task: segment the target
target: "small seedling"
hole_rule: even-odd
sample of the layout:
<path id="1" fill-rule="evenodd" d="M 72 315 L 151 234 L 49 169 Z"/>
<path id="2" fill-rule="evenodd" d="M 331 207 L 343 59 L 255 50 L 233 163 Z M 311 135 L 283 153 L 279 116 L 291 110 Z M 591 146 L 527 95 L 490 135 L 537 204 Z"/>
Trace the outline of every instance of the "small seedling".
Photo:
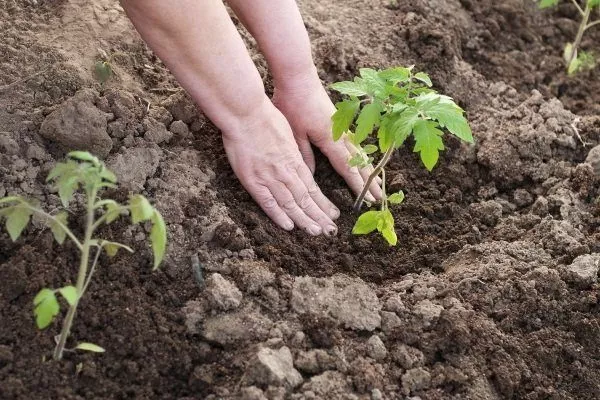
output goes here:
<path id="1" fill-rule="evenodd" d="M 359 212 L 371 184 L 376 177 L 381 175 L 383 194 L 380 210 L 364 212 L 358 219 L 352 232 L 358 236 L 378 230 L 391 246 L 397 244 L 397 236 L 394 227 L 394 218 L 389 208 L 389 204 L 401 204 L 405 198 L 402 191 L 388 195 L 386 191 L 385 168 L 395 150 L 401 146 L 411 135 L 415 141 L 414 152 L 418 152 L 423 163 L 430 172 L 437 163 L 440 151 L 445 150 L 442 138 L 445 130 L 469 143 L 473 143 L 472 133 L 463 111 L 450 97 L 438 94 L 433 88 L 430 77 L 423 72 L 413 73 L 413 67 L 397 67 L 379 71 L 368 68 L 360 69 L 360 76 L 351 81 L 334 83 L 331 87 L 348 98 L 336 104 L 337 110 L 333 116 L 333 136 L 336 141 L 345 136 L 356 146 L 357 151 L 349 161 L 350 166 L 363 168 L 371 164 L 378 152 L 382 155 L 354 204 L 354 211 Z M 366 142 L 377 127 L 377 145 Z"/>
<path id="2" fill-rule="evenodd" d="M 80 241 L 68 227 L 68 213 L 64 210 L 52 215 L 44 211 L 35 200 L 29 200 L 19 196 L 0 197 L 0 218 L 5 217 L 7 230 L 13 242 L 18 239 L 34 215 L 38 216 L 50 228 L 55 240 L 62 245 L 68 237 L 80 251 L 80 263 L 75 286 L 69 285 L 56 289 L 43 288 L 33 300 L 35 321 L 39 329 L 46 329 L 58 314 L 60 310 L 57 294 L 61 295 L 69 306 L 53 356 L 57 361 L 62 358 L 68 336 L 80 301 L 87 290 L 102 251 L 112 258 L 121 249 L 131 252 L 134 250 L 123 244 L 94 237 L 96 230 L 104 224 L 110 224 L 122 215 L 131 214 L 132 223 L 152 222 L 150 241 L 154 257 L 154 270 L 159 266 L 165 254 L 167 237 L 165 224 L 161 215 L 143 195 L 132 195 L 127 205 L 122 205 L 111 199 L 101 199 L 97 196 L 103 189 L 116 187 L 117 178 L 99 159 L 86 152 L 69 152 L 67 161 L 57 164 L 50 172 L 46 181 L 54 181 L 63 206 L 66 210 L 76 191 L 83 189 L 86 201 L 86 219 L 84 235 Z M 78 343 L 74 349 L 95 352 L 104 352 L 103 348 L 91 343 Z M 94 256 L 90 266 L 91 255 L 95 249 Z"/>
<path id="3" fill-rule="evenodd" d="M 97 49 L 100 55 L 100 59 L 94 65 L 94 71 L 97 79 L 103 84 L 109 80 L 113 75 L 117 75 L 113 67 L 113 62 L 116 56 L 123 55 L 125 54 L 121 52 L 117 52 L 113 53 L 109 56 L 103 49 Z"/>
<path id="4" fill-rule="evenodd" d="M 592 10 L 600 8 L 600 0 L 585 0 L 585 7 L 582 7 L 577 0 L 571 0 L 581 16 L 581 21 L 574 42 L 565 44 L 563 56 L 567 66 L 567 71 L 569 75 L 575 75 L 577 72 L 594 69 L 597 64 L 596 57 L 592 53 L 581 50 L 580 46 L 585 32 L 594 26 L 600 25 L 600 18 L 591 22 Z M 557 6 L 561 0 L 538 0 L 538 4 L 541 9 Z"/>

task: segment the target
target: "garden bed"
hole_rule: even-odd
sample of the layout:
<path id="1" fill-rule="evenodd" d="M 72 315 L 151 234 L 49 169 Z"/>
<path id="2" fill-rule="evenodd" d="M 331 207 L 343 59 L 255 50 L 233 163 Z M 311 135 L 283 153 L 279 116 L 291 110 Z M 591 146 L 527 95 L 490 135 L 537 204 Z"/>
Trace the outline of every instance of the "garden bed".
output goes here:
<path id="1" fill-rule="evenodd" d="M 568 5 L 543 14 L 530 1 L 409 1 L 347 0 L 323 3 L 315 0 L 300 1 L 318 69 L 325 84 L 350 78 L 361 68 L 414 64 L 431 75 L 435 86 L 465 108 L 477 143 L 470 147 L 450 138 L 437 168 L 429 174 L 408 147 L 400 151 L 388 165 L 391 188 L 405 191 L 407 200 L 395 212 L 399 245 L 391 248 L 378 235 L 353 236 L 352 194 L 322 156 L 315 177 L 326 195 L 342 209 L 337 238 L 309 237 L 301 232 L 285 233 L 274 226 L 238 183 L 227 162 L 217 129 L 194 107 L 162 65 L 134 33 L 126 18 L 112 1 L 17 1 L 1 10 L 0 77 L 0 193 L 33 196 L 54 209 L 61 203 L 43 180 L 54 163 L 64 156 L 64 146 L 86 143 L 113 168 L 124 184 L 111 194 L 123 201 L 131 190 L 150 197 L 164 216 L 171 236 L 167 259 L 161 270 L 151 273 L 152 259 L 141 228 L 118 224 L 103 229 L 105 237 L 124 238 L 137 252 L 102 261 L 75 323 L 72 336 L 104 346 L 105 354 L 68 353 L 62 362 L 49 361 L 59 323 L 39 333 L 32 316 L 32 299 L 42 286 L 57 287 L 76 278 L 76 247 L 56 245 L 51 234 L 35 222 L 16 244 L 2 231 L 0 239 L 0 398 L 112 399 L 117 398 L 180 399 L 230 398 L 251 399 L 393 399 L 417 396 L 423 399 L 600 399 L 599 197 L 600 169 L 600 78 L 598 69 L 569 79 L 564 70 L 561 47 L 575 35 L 577 16 Z M 115 56 L 116 77 L 101 86 L 92 74 L 99 47 Z M 591 31 L 583 45 L 589 48 L 600 40 L 599 30 Z M 194 254 L 199 258 L 204 281 L 199 281 L 192 268 Z M 270 88 L 264 60 L 253 51 L 259 69 Z"/>

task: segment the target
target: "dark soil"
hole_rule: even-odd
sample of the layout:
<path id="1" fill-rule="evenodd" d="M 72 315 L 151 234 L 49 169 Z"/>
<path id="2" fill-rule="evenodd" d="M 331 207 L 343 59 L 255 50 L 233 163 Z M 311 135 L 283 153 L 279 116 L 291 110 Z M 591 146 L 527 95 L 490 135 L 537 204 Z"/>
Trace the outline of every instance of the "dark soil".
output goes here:
<path id="1" fill-rule="evenodd" d="M 408 147 L 398 152 L 388 167 L 391 188 L 405 191 L 407 200 L 396 210 L 399 245 L 391 248 L 376 236 L 357 237 L 350 234 L 356 215 L 351 214 L 352 195 L 321 155 L 315 177 L 326 195 L 342 209 L 337 238 L 311 238 L 301 232 L 285 233 L 275 227 L 242 189 L 228 165 L 217 131 L 175 86 L 173 78 L 139 40 L 118 8 L 108 0 L 49 2 L 12 2 L 0 14 L 0 30 L 6 33 L 0 52 L 9 55 L 0 61 L 0 115 L 0 196 L 14 193 L 39 198 L 51 209 L 59 205 L 57 197 L 44 183 L 45 175 L 65 149 L 39 135 L 41 123 L 87 87 L 88 105 L 109 114 L 106 132 L 114 143 L 106 160 L 119 176 L 133 176 L 111 195 L 122 201 L 133 190 L 151 197 L 169 224 L 170 251 L 162 270 L 153 273 L 143 227 L 129 228 L 121 222 L 99 233 L 132 245 L 137 253 L 103 259 L 78 313 L 71 337 L 105 346 L 104 355 L 69 352 L 61 363 L 49 360 L 60 323 L 37 332 L 32 315 L 32 299 L 42 287 L 59 287 L 76 279 L 77 252 L 73 245 L 57 246 L 50 233 L 34 223 L 16 244 L 0 232 L 0 398 L 5 399 L 265 399 L 400 399 L 415 395 L 423 399 L 600 399 L 600 293 L 598 284 L 600 161 L 590 150 L 600 143 L 600 69 L 569 79 L 561 59 L 563 44 L 574 37 L 577 16 L 567 2 L 556 11 L 541 13 L 530 2 L 512 1 L 383 2 L 378 0 L 302 1 L 301 6 L 323 83 L 349 78 L 362 66 L 415 65 L 431 74 L 436 86 L 465 106 L 478 144 L 470 148 L 450 139 L 437 169 L 428 174 Z M 258 348 L 288 348 L 304 382 L 293 387 L 256 377 Z M 125 53 L 117 62 L 118 76 L 103 86 L 94 81 L 91 71 L 97 48 Z M 299 282 L 305 277 L 318 277 L 322 290 L 312 301 L 324 301 L 330 313 L 298 311 Z M 240 300 L 228 310 L 217 304 L 216 273 L 241 289 Z M 357 303 L 358 311 L 349 326 L 334 308 Z M 372 329 L 357 328 L 351 323 L 371 316 L 381 321 Z M 381 358 L 369 346 L 375 334 L 388 352 Z M 600 30 L 590 31 L 583 46 L 593 48 L 600 39 Z M 327 301 L 327 287 L 345 287 L 353 289 Z M 193 273 L 191 257 L 198 254 L 203 279 Z M 156 142 L 152 134 L 169 129 L 174 137 Z M 261 57 L 255 59 L 268 87 L 270 81 Z M 579 264 L 595 270 L 595 277 L 577 273 Z M 180 132 L 171 121 L 181 121 L 191 133 Z M 309 366 L 304 359 L 322 357 Z"/>

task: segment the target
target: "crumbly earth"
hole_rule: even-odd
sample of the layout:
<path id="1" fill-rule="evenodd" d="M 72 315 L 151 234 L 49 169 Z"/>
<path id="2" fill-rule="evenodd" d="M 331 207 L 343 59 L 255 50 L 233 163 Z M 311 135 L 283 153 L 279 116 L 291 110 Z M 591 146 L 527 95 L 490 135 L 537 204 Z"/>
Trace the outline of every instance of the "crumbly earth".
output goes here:
<path id="1" fill-rule="evenodd" d="M 323 82 L 347 79 L 364 66 L 411 65 L 430 73 L 436 86 L 466 108 L 477 142 L 469 147 L 447 137 L 447 149 L 434 173 L 427 173 L 407 146 L 392 159 L 389 175 L 392 188 L 405 190 L 406 202 L 395 210 L 400 245 L 391 249 L 378 236 L 352 237 L 351 193 L 321 156 L 315 177 L 325 192 L 344 211 L 336 238 L 312 238 L 300 233 L 284 234 L 270 223 L 236 181 L 225 157 L 217 129 L 197 110 L 155 56 L 144 46 L 115 2 L 107 0 L 8 0 L 0 13 L 0 196 L 18 194 L 38 198 L 51 212 L 60 206 L 57 194 L 43 182 L 48 170 L 73 146 L 100 152 L 124 183 L 109 194 L 121 201 L 133 190 L 151 198 L 167 220 L 170 242 L 167 260 L 159 272 L 150 272 L 151 255 L 145 243 L 145 229 L 119 222 L 101 230 L 102 236 L 130 244 L 137 253 L 104 259 L 77 316 L 71 339 L 97 343 L 108 350 L 103 355 L 68 352 L 61 363 L 49 360 L 59 322 L 38 333 L 32 317 L 32 299 L 41 287 L 58 287 L 76 279 L 77 249 L 72 245 L 57 246 L 50 233 L 34 222 L 16 244 L 0 232 L 0 399 L 124 399 L 600 399 L 599 187 L 600 183 L 600 78 L 598 70 L 568 79 L 561 63 L 561 45 L 574 37 L 576 15 L 567 2 L 555 12 L 539 13 L 530 1 L 454 0 L 349 0 L 300 2 Z M 102 86 L 94 77 L 93 63 L 101 57 L 99 49 L 114 56 L 115 76 Z M 252 50 L 269 91 L 270 81 L 263 58 Z M 80 231 L 81 209 L 73 207 L 70 224 Z M 600 41 L 600 33 L 591 31 L 583 45 L 591 48 Z M 256 48 L 246 32 L 242 34 L 252 48 Z"/>

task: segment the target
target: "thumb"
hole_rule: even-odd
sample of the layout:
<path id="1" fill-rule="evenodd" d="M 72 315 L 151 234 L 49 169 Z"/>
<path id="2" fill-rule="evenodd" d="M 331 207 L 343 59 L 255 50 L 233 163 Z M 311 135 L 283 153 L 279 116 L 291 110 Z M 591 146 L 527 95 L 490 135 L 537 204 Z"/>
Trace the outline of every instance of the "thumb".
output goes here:
<path id="1" fill-rule="evenodd" d="M 297 139 L 297 144 L 300 152 L 305 163 L 310 170 L 312 174 L 314 174 L 316 166 L 314 153 L 313 152 L 310 141 L 307 139 Z"/>

